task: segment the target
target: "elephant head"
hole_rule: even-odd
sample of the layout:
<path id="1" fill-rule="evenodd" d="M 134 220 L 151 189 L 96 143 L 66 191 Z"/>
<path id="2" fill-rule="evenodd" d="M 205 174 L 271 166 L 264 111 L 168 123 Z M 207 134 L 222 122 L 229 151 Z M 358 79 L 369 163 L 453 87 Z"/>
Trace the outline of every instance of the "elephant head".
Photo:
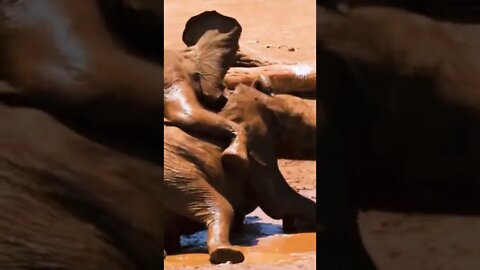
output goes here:
<path id="1" fill-rule="evenodd" d="M 286 96 L 270 96 L 244 84 L 239 84 L 229 96 L 229 100 L 220 115 L 243 125 L 248 134 L 248 145 L 249 153 L 252 157 L 249 181 L 249 185 L 257 198 L 259 205 L 266 214 L 276 219 L 294 217 L 306 222 L 313 227 L 315 223 L 315 211 L 316 207 L 314 202 L 302 196 L 292 189 L 285 180 L 280 171 L 277 162 L 278 158 L 287 156 L 293 153 L 292 149 L 298 148 L 298 153 L 314 153 L 315 142 L 316 138 L 315 114 L 314 110 L 308 112 L 307 107 L 299 108 L 295 107 L 294 103 L 306 106 L 299 98 Z"/>
<path id="2" fill-rule="evenodd" d="M 220 114 L 230 119 L 237 119 L 236 122 L 240 122 L 251 130 L 253 127 L 256 131 L 251 137 L 260 135 L 269 137 L 271 142 L 273 143 L 274 157 L 278 158 L 308 160 L 315 160 L 317 114 L 312 101 L 289 95 L 277 95 L 271 96 L 251 87 L 240 84 L 228 95 L 229 99 L 227 105 Z M 318 113 L 320 126 L 324 123 L 323 113 L 321 109 Z"/>
<path id="3" fill-rule="evenodd" d="M 242 29 L 240 24 L 236 19 L 221 14 L 213 10 L 214 11 L 206 11 L 190 18 L 187 22 L 183 33 L 182 38 L 183 42 L 189 47 L 194 46 L 205 33 L 210 30 L 216 30 L 220 33 L 227 33 L 231 31 L 236 28 L 238 28 L 238 32 L 236 37 L 237 41 L 240 37 Z"/>
<path id="4" fill-rule="evenodd" d="M 215 11 L 207 11 L 191 18 L 186 24 L 183 34 L 183 40 L 188 47 L 184 54 L 190 64 L 184 66 L 185 71 L 193 86 L 197 94 L 206 99 L 206 103 L 216 101 L 223 93 L 223 81 L 228 69 L 235 63 L 236 54 L 239 48 L 239 40 L 242 29 L 240 25 L 235 19 L 221 15 Z"/>
<path id="5" fill-rule="evenodd" d="M 183 35 L 184 39 L 195 41 L 187 43 L 189 47 L 182 51 L 177 51 L 165 50 L 164 59 L 165 72 L 164 73 L 164 88 L 167 89 L 169 85 L 179 81 L 183 81 L 193 88 L 195 94 L 202 104 L 210 108 L 221 108 L 225 104 L 223 80 L 228 69 L 232 66 L 235 61 L 235 57 L 239 47 L 239 42 L 241 31 L 241 27 L 238 22 L 226 31 L 226 28 L 203 27 L 210 22 L 212 15 L 215 19 L 215 23 L 221 26 L 223 22 L 230 22 L 231 18 L 226 17 L 214 11 L 209 12 L 205 12 L 190 19 L 187 23 Z"/>
<path id="6" fill-rule="evenodd" d="M 223 80 L 227 71 L 233 63 L 235 56 L 235 52 L 238 48 L 238 40 L 232 43 L 232 39 L 238 30 L 237 27 L 230 32 L 226 33 L 221 33 L 216 30 L 208 30 L 200 39 L 197 44 L 187 49 L 185 55 L 187 59 L 188 63 L 183 67 L 183 71 L 192 85 L 198 97 L 202 100 L 208 103 L 216 102 L 222 96 L 224 87 Z"/>

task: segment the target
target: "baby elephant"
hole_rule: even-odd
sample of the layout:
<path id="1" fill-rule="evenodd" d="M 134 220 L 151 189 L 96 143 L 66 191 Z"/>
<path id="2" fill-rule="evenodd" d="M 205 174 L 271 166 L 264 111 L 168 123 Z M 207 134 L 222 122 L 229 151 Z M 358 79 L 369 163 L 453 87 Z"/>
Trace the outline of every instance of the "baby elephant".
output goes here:
<path id="1" fill-rule="evenodd" d="M 167 252 L 179 248 L 179 238 L 181 234 L 188 234 L 206 227 L 208 231 L 207 245 L 211 263 L 224 263 L 230 261 L 237 264 L 245 259 L 243 253 L 229 242 L 229 236 L 233 221 L 242 221 L 245 216 L 259 206 L 267 214 L 273 218 L 300 221 L 314 229 L 316 222 L 315 216 L 316 206 L 314 202 L 300 195 L 290 187 L 281 174 L 277 162 L 277 157 L 291 155 L 291 147 L 278 147 L 282 145 L 291 145 L 296 147 L 299 153 L 308 153 L 315 139 L 315 121 L 303 122 L 301 111 L 288 111 L 292 108 L 288 98 L 278 98 L 264 94 L 253 88 L 240 84 L 229 96 L 229 101 L 218 115 L 237 123 L 247 131 L 249 154 L 256 157 L 250 161 L 248 170 L 232 166 L 224 167 L 221 162 L 222 150 L 229 143 L 224 139 L 213 139 L 205 137 L 194 137 L 175 127 L 165 125 L 164 136 L 164 179 L 165 189 L 164 204 L 167 216 L 174 216 L 165 233 Z M 281 134 L 296 134 L 291 136 L 285 136 Z"/>
<path id="2" fill-rule="evenodd" d="M 233 20 L 236 24 L 227 32 L 223 33 L 216 29 L 205 29 L 195 44 L 182 51 L 165 50 L 164 59 L 164 114 L 168 124 L 177 126 L 192 132 L 208 133 L 214 136 L 222 138 L 229 138 L 232 142 L 223 153 L 222 159 L 234 162 L 244 168 L 247 163 L 246 134 L 242 127 L 230 120 L 224 118 L 209 110 L 217 110 L 225 105 L 226 100 L 223 94 L 223 79 L 229 67 L 234 63 L 241 31 L 241 27 L 236 20 L 224 16 L 213 11 L 207 13 L 229 22 Z M 194 24 L 188 24 L 183 36 L 198 34 L 198 30 L 193 33 Z M 218 20 L 216 24 L 222 24 Z"/>

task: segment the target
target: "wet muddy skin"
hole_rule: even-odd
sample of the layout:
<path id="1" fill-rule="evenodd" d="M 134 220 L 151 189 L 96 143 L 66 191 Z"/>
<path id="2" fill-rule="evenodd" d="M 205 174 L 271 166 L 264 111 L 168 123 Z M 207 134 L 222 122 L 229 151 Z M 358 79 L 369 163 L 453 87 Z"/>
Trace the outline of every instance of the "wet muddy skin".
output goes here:
<path id="1" fill-rule="evenodd" d="M 245 255 L 245 262 L 237 264 L 217 266 L 210 263 L 205 244 L 207 236 L 206 231 L 187 236 L 182 236 L 181 243 L 184 249 L 178 254 L 170 254 L 164 261 L 164 270 L 189 270 L 193 269 L 212 270 L 220 268 L 226 270 L 280 270 L 315 269 L 316 259 L 316 233 L 284 234 L 282 230 L 282 221 L 270 218 L 258 208 L 246 217 L 243 231 L 231 235 L 232 244 L 239 246 Z M 286 178 L 291 186 L 302 195 L 316 201 L 315 161 L 280 160 L 279 163 L 281 172 Z"/>
<path id="2" fill-rule="evenodd" d="M 217 266 L 210 264 L 205 243 L 207 236 L 206 231 L 186 236 L 182 236 L 181 243 L 184 248 L 179 254 L 167 256 L 164 262 L 164 270 L 183 270 L 198 269 L 207 270 L 220 268 L 227 270 L 255 270 L 266 269 L 275 270 L 280 269 L 284 270 L 315 269 L 316 251 L 316 233 L 284 234 L 282 230 L 282 221 L 272 219 L 258 208 L 247 216 L 244 223 L 243 231 L 231 235 L 232 244 L 239 246 L 245 255 L 245 262 L 237 264 Z M 279 160 L 281 173 L 288 179 L 289 184 L 302 195 L 316 201 L 315 161 Z"/>
<path id="3" fill-rule="evenodd" d="M 199 1 L 188 0 L 180 1 L 169 0 L 164 2 L 164 12 L 165 48 L 185 48 L 181 38 L 185 23 L 191 16 L 209 10 L 216 10 L 221 13 L 235 18 L 241 23 L 243 28 L 240 46 L 255 55 L 260 55 L 266 59 L 290 61 L 296 63 L 314 63 L 316 49 L 316 9 L 313 1 L 300 1 L 274 0 L 261 1 L 249 0 L 245 1 L 223 0 Z M 245 255 L 245 261 L 240 264 L 224 265 L 218 266 L 210 264 L 205 246 L 206 234 L 199 233 L 191 236 L 182 237 L 182 245 L 184 249 L 179 255 L 168 255 L 164 262 L 164 270 L 190 270 L 194 269 L 211 270 L 221 269 L 226 270 L 295 270 L 300 269 L 307 270 L 316 269 L 315 233 L 286 235 L 282 233 L 280 220 L 272 220 L 259 211 L 255 211 L 247 217 L 244 231 L 231 237 L 233 244 L 240 246 Z M 291 186 L 305 196 L 315 200 L 316 192 L 315 161 L 305 161 L 283 160 L 279 162 L 282 173 Z M 278 48 L 282 44 L 296 49 L 289 52 L 286 47 Z M 287 19 L 283 14 L 289 13 Z M 314 100 L 311 105 L 315 107 Z"/>

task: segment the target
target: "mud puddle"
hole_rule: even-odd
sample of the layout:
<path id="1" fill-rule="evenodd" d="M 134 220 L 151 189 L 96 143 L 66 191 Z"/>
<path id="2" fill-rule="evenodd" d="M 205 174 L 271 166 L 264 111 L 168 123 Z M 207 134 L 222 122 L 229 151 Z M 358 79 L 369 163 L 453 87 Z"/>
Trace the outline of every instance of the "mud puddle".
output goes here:
<path id="1" fill-rule="evenodd" d="M 316 248 L 316 238 L 315 233 L 283 234 L 282 231 L 281 221 L 271 219 L 258 209 L 246 218 L 243 232 L 232 235 L 232 243 L 237 246 L 245 253 L 245 261 L 241 264 L 251 265 L 292 263 L 302 259 L 306 254 L 315 252 Z M 211 265 L 208 259 L 205 243 L 206 237 L 206 230 L 192 235 L 182 237 L 182 244 L 185 248 L 183 254 L 167 256 L 165 262 L 165 269 L 174 269 L 185 266 L 196 267 Z"/>

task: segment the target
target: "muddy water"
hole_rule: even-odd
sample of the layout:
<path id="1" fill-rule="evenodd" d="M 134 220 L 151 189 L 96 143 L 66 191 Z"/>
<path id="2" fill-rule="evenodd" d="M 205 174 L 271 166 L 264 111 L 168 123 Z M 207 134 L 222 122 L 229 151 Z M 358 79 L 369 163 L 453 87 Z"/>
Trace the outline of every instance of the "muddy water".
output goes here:
<path id="1" fill-rule="evenodd" d="M 242 233 L 237 235 L 232 235 L 232 243 L 237 246 L 244 252 L 245 260 L 243 264 L 254 265 L 266 264 L 267 263 L 271 265 L 276 264 L 292 263 L 302 259 L 305 254 L 315 252 L 316 248 L 316 233 L 282 234 L 281 221 L 271 219 L 260 210 L 258 209 L 245 219 L 245 226 Z M 165 261 L 165 269 L 175 269 L 175 267 L 186 266 L 196 267 L 210 265 L 209 258 L 205 247 L 206 235 L 206 230 L 193 235 L 182 237 L 181 241 L 186 250 L 178 255 L 169 255 Z"/>
<path id="2" fill-rule="evenodd" d="M 244 263 L 248 264 L 283 263 L 287 263 L 294 262 L 300 259 L 303 253 L 310 252 L 314 252 L 316 247 L 315 237 L 315 233 L 300 233 L 302 234 L 280 235 L 271 236 L 259 239 L 257 244 L 253 246 L 240 246 L 240 249 L 244 252 L 245 258 Z M 204 253 L 188 253 L 184 254 L 168 256 L 165 262 L 165 266 L 196 266 L 209 265 L 208 254 Z"/>
<path id="3" fill-rule="evenodd" d="M 316 269 L 316 238 L 314 233 L 286 235 L 282 233 L 281 221 L 272 219 L 259 209 L 255 211 L 246 217 L 243 232 L 237 235 L 232 235 L 231 239 L 233 244 L 239 246 L 245 254 L 246 261 L 240 264 L 215 266 L 209 263 L 208 257 L 205 245 L 207 235 L 206 230 L 189 236 L 182 236 L 181 243 L 184 249 L 181 254 L 168 256 L 164 263 L 164 270 L 215 270 L 219 269 L 232 270 L 295 270 Z M 279 163 L 282 173 L 293 187 L 302 195 L 315 201 L 316 197 L 315 182 L 315 161 L 301 161 L 281 160 Z M 312 106 L 316 105 L 313 101 Z"/>

